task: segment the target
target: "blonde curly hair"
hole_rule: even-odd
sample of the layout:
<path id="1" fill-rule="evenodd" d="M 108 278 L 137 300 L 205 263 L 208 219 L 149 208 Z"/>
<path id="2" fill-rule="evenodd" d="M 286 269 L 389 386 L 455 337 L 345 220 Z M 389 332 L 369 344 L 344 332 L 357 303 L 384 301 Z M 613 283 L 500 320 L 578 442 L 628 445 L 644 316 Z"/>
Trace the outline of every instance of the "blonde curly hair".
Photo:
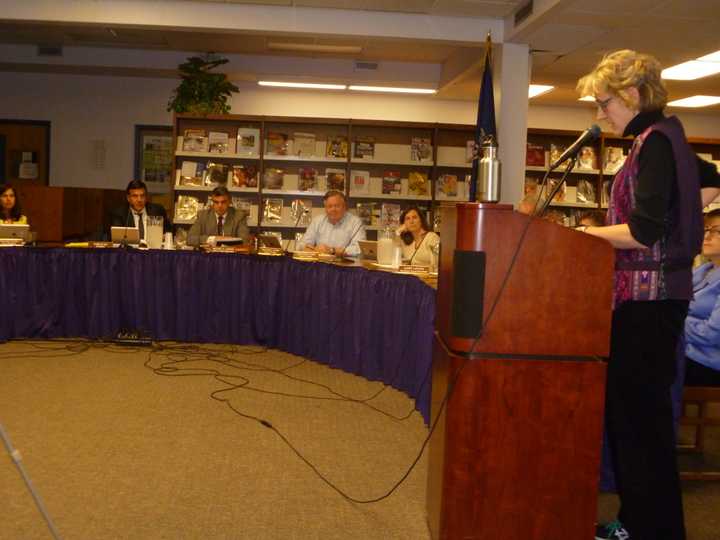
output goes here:
<path id="1" fill-rule="evenodd" d="M 624 103 L 628 107 L 642 112 L 663 109 L 667 103 L 668 93 L 666 88 L 661 79 L 661 65 L 654 57 L 631 50 L 625 49 L 606 54 L 590 73 L 581 78 L 578 82 L 576 88 L 580 93 L 582 97 L 590 95 L 595 96 L 599 93 L 608 93 L 618 96 Z M 638 88 L 639 100 L 635 99 L 626 89 L 633 87 Z"/>

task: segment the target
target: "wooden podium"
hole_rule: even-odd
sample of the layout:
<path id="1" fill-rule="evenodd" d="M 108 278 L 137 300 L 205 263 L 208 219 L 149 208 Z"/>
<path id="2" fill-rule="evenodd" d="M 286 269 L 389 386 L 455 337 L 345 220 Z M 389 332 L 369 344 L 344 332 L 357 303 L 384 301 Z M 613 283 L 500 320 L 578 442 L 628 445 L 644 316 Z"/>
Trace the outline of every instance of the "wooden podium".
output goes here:
<path id="1" fill-rule="evenodd" d="M 514 212 L 509 205 L 466 203 L 442 206 L 442 243 L 433 360 L 431 422 L 440 414 L 430 445 L 428 487 L 428 520 L 433 539 L 539 540 L 555 536 L 576 540 L 593 539 L 600 460 L 605 377 L 605 366 L 599 357 L 608 355 L 614 251 L 606 241 Z"/>

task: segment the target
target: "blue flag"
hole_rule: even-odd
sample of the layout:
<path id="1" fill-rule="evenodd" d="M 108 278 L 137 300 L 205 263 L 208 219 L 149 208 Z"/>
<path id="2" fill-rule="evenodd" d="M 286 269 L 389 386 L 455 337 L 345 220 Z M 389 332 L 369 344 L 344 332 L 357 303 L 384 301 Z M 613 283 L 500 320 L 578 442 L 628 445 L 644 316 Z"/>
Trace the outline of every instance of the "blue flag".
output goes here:
<path id="1" fill-rule="evenodd" d="M 485 62 L 479 98 L 477 118 L 475 134 L 475 142 L 479 144 L 484 136 L 493 135 L 497 141 L 497 135 L 495 119 L 495 111 L 491 59 L 491 41 L 488 35 L 486 50 Z M 478 176 L 478 160 L 474 160 L 473 162 L 470 186 L 469 201 L 476 201 L 476 187 Z"/>

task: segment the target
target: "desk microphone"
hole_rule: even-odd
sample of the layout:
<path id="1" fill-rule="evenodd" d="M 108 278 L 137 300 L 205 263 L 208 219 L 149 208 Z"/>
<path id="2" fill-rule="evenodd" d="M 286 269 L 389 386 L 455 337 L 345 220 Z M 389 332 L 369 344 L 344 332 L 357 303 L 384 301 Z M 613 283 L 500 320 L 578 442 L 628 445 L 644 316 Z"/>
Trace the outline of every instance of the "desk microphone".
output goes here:
<path id="1" fill-rule="evenodd" d="M 344 245 L 342 248 L 343 252 L 343 254 L 345 253 L 345 249 L 350 245 L 359 231 L 363 226 L 362 220 L 361 220 L 359 225 L 358 225 L 353 233 L 349 239 Z"/>
<path id="2" fill-rule="evenodd" d="M 583 146 L 600 136 L 601 130 L 596 124 L 594 124 L 583 132 L 577 140 L 569 147 L 550 165 L 549 170 L 551 171 L 557 168 L 564 162 L 578 154 L 582 146 Z"/>

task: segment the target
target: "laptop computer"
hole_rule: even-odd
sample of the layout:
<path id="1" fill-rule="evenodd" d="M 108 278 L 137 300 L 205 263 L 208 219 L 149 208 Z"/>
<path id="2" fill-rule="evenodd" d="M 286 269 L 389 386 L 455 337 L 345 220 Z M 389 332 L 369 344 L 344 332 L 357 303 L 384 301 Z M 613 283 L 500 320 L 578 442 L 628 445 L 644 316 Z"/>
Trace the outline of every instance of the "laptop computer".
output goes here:
<path id="1" fill-rule="evenodd" d="M 29 224 L 6 224 L 0 223 L 0 239 L 8 241 L 18 241 L 27 242 L 29 235 Z"/>
<path id="2" fill-rule="evenodd" d="M 136 227 L 123 227 L 113 226 L 111 229 L 111 240 L 113 243 L 124 244 L 140 244 L 139 229 Z"/>
<path id="3" fill-rule="evenodd" d="M 359 240 L 358 242 L 361 252 L 362 259 L 367 260 L 373 261 L 377 261 L 377 241 L 363 240 Z"/>

